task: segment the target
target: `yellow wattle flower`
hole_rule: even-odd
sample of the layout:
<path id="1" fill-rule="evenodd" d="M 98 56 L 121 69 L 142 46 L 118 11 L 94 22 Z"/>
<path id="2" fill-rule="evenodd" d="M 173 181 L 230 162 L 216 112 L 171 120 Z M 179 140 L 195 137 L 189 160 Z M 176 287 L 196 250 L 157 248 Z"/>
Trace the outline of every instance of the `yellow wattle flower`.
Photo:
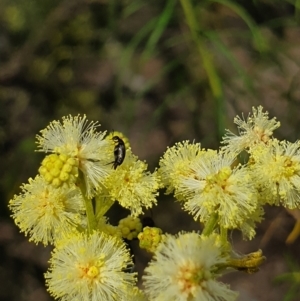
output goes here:
<path id="1" fill-rule="evenodd" d="M 59 300 L 102 300 L 111 301 L 127 299 L 134 292 L 136 277 L 136 273 L 126 273 L 127 267 L 133 265 L 130 254 L 124 243 L 117 238 L 106 234 L 95 231 L 90 235 L 86 233 L 79 233 L 75 231 L 72 235 L 67 237 L 65 241 L 60 242 L 53 251 L 50 260 L 50 267 L 48 271 L 45 275 L 48 290 L 52 296 Z"/>
<path id="2" fill-rule="evenodd" d="M 175 236 L 167 234 L 156 250 L 152 259 L 146 268 L 143 278 L 144 291 L 150 300 L 208 300 L 215 301 L 219 300 L 230 301 L 234 301 L 237 297 L 237 293 L 229 289 L 229 287 L 222 283 L 216 280 L 217 277 L 222 275 L 222 271 L 219 267 L 226 264 L 230 257 L 226 247 L 220 246 L 218 235 L 202 236 L 196 233 L 180 233 Z"/>
<path id="3" fill-rule="evenodd" d="M 233 119 L 238 128 L 238 135 L 235 134 L 228 130 L 226 130 L 226 134 L 223 138 L 222 144 L 225 144 L 224 149 L 233 154 L 239 154 L 241 151 L 246 150 L 256 145 L 260 144 L 262 145 L 267 144 L 272 137 L 274 130 L 280 127 L 280 122 L 276 121 L 276 118 L 269 119 L 269 112 L 263 112 L 263 107 L 261 106 L 256 107 L 258 108 L 252 107 L 252 114 L 249 114 L 246 120 L 243 115 L 241 119 L 241 117 L 237 116 Z"/>
<path id="4" fill-rule="evenodd" d="M 71 164 L 72 167 L 78 167 L 82 174 L 85 182 L 86 190 L 86 194 L 88 198 L 92 198 L 96 193 L 100 191 L 105 178 L 108 174 L 112 172 L 111 168 L 108 164 L 113 159 L 113 151 L 110 143 L 105 138 L 106 132 L 97 131 L 99 126 L 98 122 L 89 122 L 85 116 L 69 116 L 62 117 L 62 121 L 53 121 L 36 136 L 39 151 L 48 152 L 55 154 L 59 157 L 66 158 L 68 160 L 72 159 Z M 51 167 L 49 172 L 43 165 L 40 171 L 46 176 L 47 181 L 51 182 L 53 176 L 55 179 L 54 184 L 59 187 L 61 179 L 58 178 L 58 169 Z M 58 161 L 56 157 L 49 159 L 51 164 L 51 160 Z M 62 178 L 68 180 L 64 172 Z M 73 169 L 74 175 L 76 177 L 77 171 Z M 67 170 L 69 166 L 66 166 Z"/>
<path id="5" fill-rule="evenodd" d="M 124 239 L 131 240 L 137 237 L 138 235 L 142 230 L 142 224 L 140 219 L 135 217 L 129 216 L 125 218 L 124 218 L 119 221 L 118 228 L 119 230 L 122 234 L 122 236 Z"/>
<path id="6" fill-rule="evenodd" d="M 140 248 L 145 249 L 149 252 L 154 253 L 157 248 L 159 244 L 163 239 L 164 236 L 161 229 L 156 227 L 144 227 L 143 231 L 138 234 L 139 244 Z"/>
<path id="7" fill-rule="evenodd" d="M 120 166 L 106 177 L 104 182 L 106 197 L 110 198 L 113 201 L 117 200 L 121 206 L 130 210 L 132 216 L 139 216 L 143 211 L 143 207 L 150 208 L 157 203 L 156 196 L 158 196 L 158 190 L 161 186 L 160 179 L 155 171 L 151 174 L 147 169 L 147 164 L 136 157 L 129 148 L 126 154 L 124 161 Z"/>
<path id="8" fill-rule="evenodd" d="M 75 183 L 78 177 L 78 169 L 79 163 L 77 159 L 63 154 L 57 155 L 59 154 L 50 154 L 44 158 L 40 167 L 39 172 L 47 182 L 55 187 L 63 186 L 61 185 L 65 184 L 70 185 Z"/>
<path id="9" fill-rule="evenodd" d="M 9 208 L 14 212 L 12 216 L 22 232 L 30 236 L 29 240 L 37 243 L 41 242 L 45 245 L 54 243 L 63 236 L 80 226 L 83 220 L 85 211 L 82 195 L 79 189 L 75 187 L 71 187 L 63 186 L 56 188 L 45 181 L 43 177 L 38 176 L 34 179 L 29 179 L 29 183 L 22 186 L 22 193 L 14 197 L 9 203 Z"/>

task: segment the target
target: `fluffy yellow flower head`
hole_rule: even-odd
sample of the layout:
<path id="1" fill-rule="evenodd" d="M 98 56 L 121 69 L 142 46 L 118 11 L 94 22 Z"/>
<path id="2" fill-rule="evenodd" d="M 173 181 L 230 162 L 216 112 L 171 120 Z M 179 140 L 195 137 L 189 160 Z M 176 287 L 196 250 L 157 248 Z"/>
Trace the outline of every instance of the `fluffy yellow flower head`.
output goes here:
<path id="1" fill-rule="evenodd" d="M 168 148 L 159 163 L 159 169 L 158 171 L 164 185 L 167 189 L 167 193 L 175 192 L 176 197 L 180 200 L 182 198 L 180 194 L 178 194 L 176 189 L 180 181 L 181 177 L 187 176 L 194 177 L 193 170 L 190 168 L 193 166 L 193 162 L 202 155 L 205 151 L 201 149 L 201 145 L 198 143 L 190 143 L 189 141 L 177 142 L 173 147 Z"/>
<path id="2" fill-rule="evenodd" d="M 248 216 L 244 221 L 244 222 L 239 225 L 239 230 L 242 232 L 244 239 L 252 239 L 254 238 L 256 233 L 255 229 L 257 224 L 262 222 L 264 214 L 264 210 L 260 203 L 258 205 L 255 210 L 256 211 L 250 212 Z"/>
<path id="3" fill-rule="evenodd" d="M 98 132 L 96 131 L 99 126 L 98 122 L 88 122 L 85 115 L 83 117 L 79 116 L 67 116 L 62 118 L 62 123 L 58 121 L 52 121 L 48 127 L 41 131 L 41 135 L 37 135 L 37 143 L 40 151 L 56 153 L 58 155 L 64 155 L 77 161 L 77 166 L 82 172 L 85 180 L 87 196 L 91 197 L 95 194 L 95 190 L 99 189 L 104 179 L 109 173 L 112 168 L 107 164 L 112 161 L 113 154 L 111 144 L 105 139 L 104 139 L 106 132 Z"/>
<path id="4" fill-rule="evenodd" d="M 227 133 L 223 139 L 222 143 L 227 145 L 225 147 L 229 152 L 238 154 L 243 150 L 247 150 L 248 148 L 253 146 L 257 144 L 265 144 L 270 140 L 274 130 L 280 126 L 280 122 L 276 121 L 277 118 L 269 119 L 268 112 L 263 112 L 263 107 L 259 106 L 258 108 L 252 107 L 252 114 L 248 116 L 247 120 L 238 116 L 234 118 L 234 123 L 238 126 L 239 135 L 236 135 L 227 129 Z"/>
<path id="5" fill-rule="evenodd" d="M 237 297 L 237 293 L 231 290 L 225 285 L 215 280 L 221 273 L 218 269 L 218 265 L 226 264 L 229 257 L 229 253 L 226 248 L 223 248 L 217 235 L 212 235 L 207 237 L 194 233 L 182 233 L 177 236 L 166 235 L 166 237 L 156 250 L 153 258 L 146 269 L 143 277 L 145 290 L 146 295 L 153 301 L 169 300 L 178 301 L 195 301 L 199 300 L 204 301 L 234 301 Z"/>
<path id="6" fill-rule="evenodd" d="M 135 273 L 126 273 L 124 270 L 133 264 L 131 260 L 129 252 L 126 248 L 125 244 L 118 239 L 103 233 L 95 232 L 89 236 L 85 233 L 76 233 L 60 244 L 53 250 L 50 262 L 50 269 L 45 275 L 46 281 L 50 294 L 56 298 L 63 301 L 72 300 L 103 300 L 107 301 L 126 300 L 126 296 L 130 296 L 134 289 L 135 283 Z"/>
<path id="7" fill-rule="evenodd" d="M 23 184 L 22 189 L 22 194 L 14 196 L 14 197 L 9 203 L 9 207 L 13 213 L 12 217 L 13 217 L 16 223 L 25 234 L 29 234 L 31 240 L 35 242 L 41 242 L 45 245 L 53 243 L 62 236 L 74 230 L 82 222 L 84 210 L 84 203 L 79 189 L 63 187 L 55 188 L 47 183 L 42 177 L 38 176 L 34 179 L 29 179 L 29 184 Z"/>
<path id="8" fill-rule="evenodd" d="M 181 178 L 178 190 L 185 197 L 184 208 L 194 215 L 195 219 L 199 218 L 201 222 L 206 222 L 213 213 L 218 213 L 219 219 L 219 225 L 228 229 L 239 228 L 257 208 L 257 192 L 251 178 L 249 171 L 246 167 L 240 165 L 233 168 L 231 166 L 235 159 L 227 153 L 214 153 L 213 157 L 211 152 L 207 152 L 207 157 L 204 153 L 192 166 L 193 173 L 192 177 L 187 176 Z"/>
<path id="9" fill-rule="evenodd" d="M 142 212 L 142 207 L 151 208 L 153 204 L 156 204 L 156 197 L 158 194 L 157 190 L 160 188 L 160 181 L 157 172 L 151 173 L 147 171 L 147 165 L 145 162 L 141 161 L 128 149 L 123 163 L 106 178 L 104 184 L 108 195 L 113 201 L 117 200 L 121 206 L 130 210 L 133 216 L 139 216 Z"/>
<path id="10" fill-rule="evenodd" d="M 136 286 L 128 296 L 124 296 L 123 298 L 118 300 L 119 301 L 151 301 L 145 296 L 144 292 L 137 287 Z"/>
<path id="11" fill-rule="evenodd" d="M 300 206 L 300 142 L 293 143 L 285 141 L 279 141 L 274 139 L 267 145 L 263 147 L 257 147 L 250 150 L 252 160 L 254 163 L 249 165 L 251 168 L 253 175 L 253 179 L 259 188 L 260 194 L 260 199 L 264 202 L 277 205 L 281 204 L 290 209 L 294 209 Z"/>

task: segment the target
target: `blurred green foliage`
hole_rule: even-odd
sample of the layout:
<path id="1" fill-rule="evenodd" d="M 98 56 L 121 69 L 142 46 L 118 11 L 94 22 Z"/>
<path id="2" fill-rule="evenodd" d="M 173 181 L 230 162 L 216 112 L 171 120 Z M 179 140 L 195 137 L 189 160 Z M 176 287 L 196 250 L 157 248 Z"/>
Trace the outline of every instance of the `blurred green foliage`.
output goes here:
<path id="1" fill-rule="evenodd" d="M 284 297 L 283 301 L 295 301 L 299 299 L 300 291 L 300 285 L 299 287 L 300 281 L 300 266 L 291 258 L 287 256 L 285 257 L 289 270 L 289 272 L 281 274 L 275 278 L 275 282 L 278 283 L 287 283 L 289 288 L 288 289 Z"/>

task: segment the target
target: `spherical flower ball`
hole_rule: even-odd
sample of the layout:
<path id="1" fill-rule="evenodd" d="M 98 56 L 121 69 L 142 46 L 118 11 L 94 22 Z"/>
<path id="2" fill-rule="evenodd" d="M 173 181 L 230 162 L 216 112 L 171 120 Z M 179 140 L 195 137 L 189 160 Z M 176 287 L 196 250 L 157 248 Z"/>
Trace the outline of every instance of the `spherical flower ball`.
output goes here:
<path id="1" fill-rule="evenodd" d="M 238 128 L 238 135 L 234 134 L 230 130 L 226 130 L 226 134 L 223 138 L 222 144 L 225 144 L 224 148 L 231 153 L 239 154 L 241 151 L 246 150 L 256 145 L 260 145 L 267 144 L 272 137 L 274 130 L 280 127 L 280 123 L 274 118 L 270 119 L 267 111 L 263 113 L 263 107 L 261 106 L 256 107 L 252 107 L 252 114 L 249 114 L 247 118 L 237 116 L 233 119 Z"/>
<path id="2" fill-rule="evenodd" d="M 112 162 L 113 154 L 113 147 L 111 143 L 105 139 L 106 132 L 97 131 L 99 124 L 96 122 L 89 122 L 85 115 L 83 116 L 76 116 L 74 117 L 70 115 L 62 118 L 62 122 L 58 121 L 53 121 L 37 135 L 37 143 L 39 151 L 48 152 L 67 157 L 69 159 L 75 159 L 74 165 L 78 167 L 83 176 L 86 188 L 86 195 L 90 198 L 94 196 L 101 188 L 101 185 L 106 177 L 111 171 L 111 167 L 108 163 Z"/>
<path id="3" fill-rule="evenodd" d="M 194 162 L 193 169 L 193 176 L 182 177 L 177 190 L 186 198 L 183 204 L 185 210 L 194 216 L 195 220 L 200 219 L 201 222 L 207 222 L 211 215 L 217 213 L 219 225 L 227 229 L 240 229 L 241 227 L 253 212 L 255 212 L 258 204 L 256 188 L 252 180 L 249 169 L 245 166 L 240 165 L 236 166 L 232 166 L 235 159 L 230 154 L 221 152 L 212 154 L 211 152 L 204 154 L 198 160 Z"/>
<path id="4" fill-rule="evenodd" d="M 48 288 L 50 294 L 59 300 L 65 301 L 70 300 L 90 300 L 94 301 L 99 300 L 112 301 L 123 300 L 124 297 L 129 296 L 133 293 L 135 286 L 135 273 L 127 273 L 125 272 L 128 267 L 133 265 L 129 252 L 125 244 L 115 237 L 95 231 L 90 236 L 86 233 L 76 233 L 72 236 L 67 237 L 57 245 L 52 254 L 50 261 L 50 269 L 45 275 Z"/>
<path id="5" fill-rule="evenodd" d="M 149 265 L 145 270 L 144 280 L 145 292 L 150 301 L 160 301 L 164 300 L 181 301 L 232 301 L 237 299 L 237 293 L 231 290 L 224 284 L 215 280 L 221 273 L 220 266 L 226 264 L 229 254 L 229 250 L 222 246 L 219 236 L 215 235 L 207 236 L 202 236 L 196 233 L 182 233 L 176 236 L 166 235 L 166 237 L 156 250 L 153 258 Z"/>
<path id="6" fill-rule="evenodd" d="M 148 166 L 145 162 L 140 160 L 128 149 L 126 152 L 126 156 L 123 163 L 106 178 L 104 182 L 106 197 L 110 198 L 113 201 L 118 201 L 121 206 L 131 211 L 131 215 L 135 217 L 143 213 L 143 207 L 150 208 L 157 203 L 158 190 L 161 186 L 160 179 L 156 170 L 152 173 L 147 170 Z"/>
<path id="7" fill-rule="evenodd" d="M 46 182 L 43 177 L 38 176 L 34 179 L 30 178 L 29 183 L 21 185 L 22 191 L 19 195 L 15 195 L 9 202 L 9 207 L 13 212 L 12 216 L 22 232 L 30 236 L 30 241 L 41 242 L 45 245 L 52 244 L 63 235 L 73 231 L 83 222 L 85 211 L 83 198 L 79 189 L 75 187 L 62 187 L 56 188 Z"/>

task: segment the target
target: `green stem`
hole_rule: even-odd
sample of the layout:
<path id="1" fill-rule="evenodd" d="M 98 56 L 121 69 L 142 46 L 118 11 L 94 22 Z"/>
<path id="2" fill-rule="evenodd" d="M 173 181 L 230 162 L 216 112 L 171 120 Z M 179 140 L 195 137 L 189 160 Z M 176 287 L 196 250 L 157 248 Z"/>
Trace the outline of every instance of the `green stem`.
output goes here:
<path id="1" fill-rule="evenodd" d="M 80 177 L 79 183 L 79 187 L 82 193 L 83 198 L 84 198 L 86 210 L 87 219 L 88 229 L 88 233 L 91 234 L 96 228 L 96 222 L 93 205 L 92 200 L 93 199 L 89 199 L 86 195 L 86 187 L 85 182 L 82 175 Z"/>
<path id="2" fill-rule="evenodd" d="M 114 202 L 111 198 L 103 196 L 99 197 L 96 196 L 95 198 L 96 216 L 97 219 L 105 215 L 106 213 L 111 207 L 114 203 Z"/>
<path id="3" fill-rule="evenodd" d="M 190 0 L 180 0 L 185 16 L 188 25 L 193 39 L 196 44 L 199 53 L 202 60 L 202 63 L 207 75 L 211 90 L 216 103 L 217 116 L 218 126 L 218 135 L 221 137 L 225 128 L 224 123 L 224 107 L 223 94 L 221 82 L 213 63 L 213 58 L 210 51 L 205 46 L 200 34 L 200 27 L 195 15 L 195 10 L 191 4 Z"/>
<path id="4" fill-rule="evenodd" d="M 88 224 L 88 233 L 91 234 L 96 228 L 96 222 L 93 205 L 92 203 L 92 199 L 90 199 L 85 196 L 84 196 L 86 211 L 87 218 Z"/>
<path id="5" fill-rule="evenodd" d="M 295 5 L 295 19 L 298 24 L 299 24 L 300 16 L 300 0 L 296 0 Z"/>
<path id="6" fill-rule="evenodd" d="M 227 237 L 228 229 L 227 229 L 223 227 L 222 228 L 221 226 L 220 231 L 221 240 L 225 243 L 227 242 Z"/>
<path id="7" fill-rule="evenodd" d="M 204 228 L 202 232 L 203 235 L 207 236 L 211 234 L 215 228 L 217 224 L 218 220 L 218 213 L 213 213 L 210 217 L 207 223 L 206 223 Z"/>

